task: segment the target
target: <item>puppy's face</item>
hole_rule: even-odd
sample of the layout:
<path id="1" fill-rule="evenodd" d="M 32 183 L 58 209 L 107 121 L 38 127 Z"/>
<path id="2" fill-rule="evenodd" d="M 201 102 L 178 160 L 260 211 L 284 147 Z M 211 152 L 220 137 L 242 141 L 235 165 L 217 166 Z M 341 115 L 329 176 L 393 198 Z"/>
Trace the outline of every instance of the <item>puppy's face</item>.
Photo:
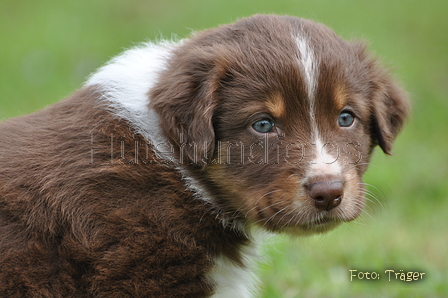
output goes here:
<path id="1" fill-rule="evenodd" d="M 373 148 L 378 145 L 389 154 L 392 142 L 401 127 L 408 106 L 401 91 L 375 62 L 367 56 L 363 45 L 344 42 L 325 26 L 308 21 L 288 17 L 256 16 L 224 27 L 200 33 L 178 49 L 156 87 L 152 90 L 153 106 L 160 115 L 162 127 L 171 141 L 178 145 L 177 153 L 182 162 L 206 182 L 221 208 L 252 223 L 257 223 L 272 231 L 287 231 L 299 234 L 308 234 L 327 231 L 342 222 L 353 220 L 361 213 L 364 202 L 364 188 L 361 178 L 367 167 Z"/>

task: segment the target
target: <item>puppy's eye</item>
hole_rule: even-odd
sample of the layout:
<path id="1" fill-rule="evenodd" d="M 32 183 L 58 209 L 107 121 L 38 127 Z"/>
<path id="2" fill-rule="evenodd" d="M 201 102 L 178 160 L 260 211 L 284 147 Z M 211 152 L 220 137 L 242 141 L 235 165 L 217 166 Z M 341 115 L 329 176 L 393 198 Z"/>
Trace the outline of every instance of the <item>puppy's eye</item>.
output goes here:
<path id="1" fill-rule="evenodd" d="M 351 112 L 344 111 L 342 112 L 341 112 L 338 119 L 338 123 L 340 127 L 350 127 L 354 122 L 355 118 Z"/>
<path id="2" fill-rule="evenodd" d="M 274 131 L 274 122 L 268 119 L 264 119 L 262 120 L 256 121 L 256 122 L 252 124 L 252 128 L 256 131 L 260 133 L 269 133 Z"/>

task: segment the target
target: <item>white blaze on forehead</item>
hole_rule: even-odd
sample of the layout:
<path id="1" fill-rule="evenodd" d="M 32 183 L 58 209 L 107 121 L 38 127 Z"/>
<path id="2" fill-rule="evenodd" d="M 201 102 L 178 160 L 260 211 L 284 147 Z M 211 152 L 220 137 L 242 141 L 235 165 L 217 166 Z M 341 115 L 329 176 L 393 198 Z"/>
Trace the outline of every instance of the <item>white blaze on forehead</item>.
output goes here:
<path id="1" fill-rule="evenodd" d="M 316 109 L 315 105 L 316 97 L 316 92 L 318 87 L 319 65 L 319 61 L 306 37 L 302 35 L 296 38 L 298 50 L 298 61 L 304 81 L 307 95 L 307 99 L 309 103 L 309 109 L 311 132 L 311 138 L 314 142 L 314 150 L 313 154 L 315 158 L 312 163 L 310 170 L 307 176 L 308 179 L 315 176 L 338 175 L 341 173 L 341 169 L 338 150 L 334 153 L 329 155 L 329 150 L 331 150 L 333 145 L 330 143 L 325 143 L 321 141 L 321 137 L 318 129 L 318 125 L 316 119 Z"/>
<path id="2" fill-rule="evenodd" d="M 299 64 L 303 71 L 304 78 L 306 86 L 307 94 L 310 101 L 311 102 L 315 101 L 314 100 L 315 91 L 317 87 L 318 62 L 314 54 L 313 50 L 310 46 L 307 40 L 304 36 L 300 36 L 296 38 L 299 54 Z"/>
<path id="3" fill-rule="evenodd" d="M 318 86 L 318 70 L 319 62 L 313 50 L 306 37 L 301 35 L 296 37 L 296 41 L 298 49 L 298 63 L 301 70 L 304 81 L 307 94 L 307 99 L 309 102 L 309 111 L 311 123 L 310 124 L 312 128 L 312 138 L 317 139 L 319 135 L 318 132 L 316 119 L 315 112 L 315 94 Z"/>

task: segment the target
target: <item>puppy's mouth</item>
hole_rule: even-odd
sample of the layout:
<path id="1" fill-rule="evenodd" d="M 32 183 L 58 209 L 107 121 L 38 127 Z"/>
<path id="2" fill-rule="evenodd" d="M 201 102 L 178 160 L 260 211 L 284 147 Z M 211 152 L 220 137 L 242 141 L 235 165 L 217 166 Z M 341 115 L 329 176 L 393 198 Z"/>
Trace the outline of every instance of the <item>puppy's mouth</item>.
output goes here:
<path id="1" fill-rule="evenodd" d="M 262 226 L 267 229 L 277 233 L 285 233 L 293 235 L 302 236 L 323 233 L 327 232 L 335 228 L 342 223 L 347 221 L 338 216 L 332 216 L 328 214 L 315 214 L 312 219 L 305 220 L 302 216 L 302 220 L 294 220 L 299 218 L 304 214 L 299 212 L 296 216 L 292 215 L 288 217 L 281 214 L 277 214 L 277 220 L 274 219 L 276 216 L 266 219 L 259 221 Z"/>
<path id="2" fill-rule="evenodd" d="M 331 224 L 337 222 L 337 220 L 328 217 L 324 217 L 319 219 L 311 221 L 311 222 L 307 224 L 310 226 L 318 226 Z"/>
<path id="3" fill-rule="evenodd" d="M 298 224 L 294 226 L 289 226 L 286 230 L 286 232 L 290 232 L 293 234 L 307 235 L 327 232 L 333 229 L 344 221 L 338 218 L 333 218 L 328 216 L 324 216 L 307 222 Z"/>
<path id="4" fill-rule="evenodd" d="M 256 223 L 273 232 L 280 233 L 284 232 L 293 235 L 309 235 L 323 233 L 327 232 L 335 228 L 341 224 L 356 219 L 362 210 L 362 202 L 360 197 L 357 197 L 356 206 L 354 203 L 348 204 L 343 202 L 335 208 L 328 210 L 324 208 L 317 208 L 308 199 L 299 204 L 296 199 L 292 202 L 287 203 L 284 196 L 280 196 L 281 200 L 267 199 L 270 203 L 267 207 L 262 205 L 258 208 L 254 208 L 246 214 L 252 223 Z M 347 197 L 344 199 L 350 203 L 353 199 Z"/>
<path id="5" fill-rule="evenodd" d="M 336 227 L 343 222 L 345 222 L 341 220 L 342 219 L 325 216 L 318 219 L 314 220 L 313 220 L 307 223 L 298 225 L 297 228 L 298 228 L 303 231 L 307 231 L 313 233 L 321 233 L 326 232 Z"/>

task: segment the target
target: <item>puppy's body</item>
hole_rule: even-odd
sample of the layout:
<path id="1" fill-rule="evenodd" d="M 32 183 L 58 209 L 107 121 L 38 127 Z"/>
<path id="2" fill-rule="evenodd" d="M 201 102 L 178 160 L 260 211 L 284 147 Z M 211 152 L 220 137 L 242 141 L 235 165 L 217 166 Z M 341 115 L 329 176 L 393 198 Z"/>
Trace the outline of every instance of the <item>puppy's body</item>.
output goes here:
<path id="1" fill-rule="evenodd" d="M 6 297 L 222 297 L 250 297 L 250 255 L 255 241 L 250 228 L 256 224 L 271 231 L 304 234 L 324 232 L 345 221 L 354 220 L 362 210 L 364 189 L 361 180 L 374 146 L 378 144 L 388 153 L 405 117 L 407 105 L 401 92 L 374 61 L 367 57 L 362 46 L 344 42 L 323 26 L 295 18 L 271 16 L 255 16 L 230 25 L 203 32 L 177 44 L 146 45 L 126 52 L 95 73 L 82 89 L 69 98 L 34 114 L 5 121 L 0 128 L 0 294 Z"/>

